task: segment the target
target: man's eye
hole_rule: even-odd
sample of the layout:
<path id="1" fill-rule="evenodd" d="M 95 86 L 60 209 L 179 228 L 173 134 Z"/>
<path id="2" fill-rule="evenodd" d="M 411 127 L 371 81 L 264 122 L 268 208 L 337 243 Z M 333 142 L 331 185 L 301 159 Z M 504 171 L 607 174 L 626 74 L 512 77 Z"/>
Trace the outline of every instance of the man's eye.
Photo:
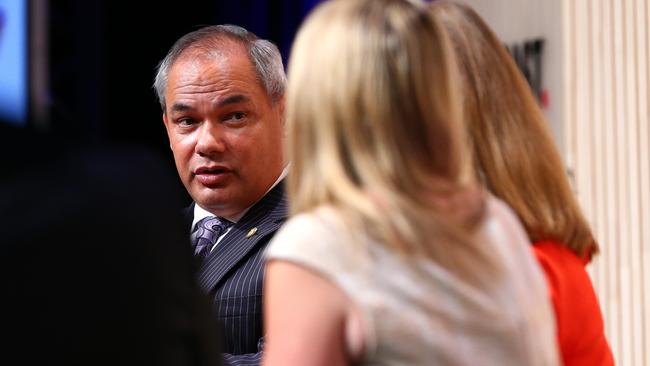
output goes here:
<path id="1" fill-rule="evenodd" d="M 196 121 L 192 119 L 186 118 L 185 119 L 181 119 L 176 122 L 181 126 L 190 126 L 196 123 Z"/>
<path id="2" fill-rule="evenodd" d="M 228 120 L 238 121 L 243 119 L 246 117 L 246 113 L 242 112 L 234 112 L 230 114 L 227 119 Z"/>

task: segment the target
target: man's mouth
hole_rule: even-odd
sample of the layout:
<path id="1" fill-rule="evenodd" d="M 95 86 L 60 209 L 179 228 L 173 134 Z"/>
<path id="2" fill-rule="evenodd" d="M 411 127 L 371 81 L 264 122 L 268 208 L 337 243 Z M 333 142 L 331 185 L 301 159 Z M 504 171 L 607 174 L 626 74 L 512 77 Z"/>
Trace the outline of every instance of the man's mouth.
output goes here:
<path id="1" fill-rule="evenodd" d="M 195 175 L 208 174 L 220 174 L 228 172 L 228 169 L 224 167 L 201 167 L 197 169 L 196 169 L 194 173 Z"/>
<path id="2" fill-rule="evenodd" d="M 212 167 L 201 167 L 195 170 L 194 173 L 195 178 L 203 185 L 211 188 L 216 187 L 222 185 L 225 181 L 231 175 L 232 171 L 225 167 L 217 166 Z"/>

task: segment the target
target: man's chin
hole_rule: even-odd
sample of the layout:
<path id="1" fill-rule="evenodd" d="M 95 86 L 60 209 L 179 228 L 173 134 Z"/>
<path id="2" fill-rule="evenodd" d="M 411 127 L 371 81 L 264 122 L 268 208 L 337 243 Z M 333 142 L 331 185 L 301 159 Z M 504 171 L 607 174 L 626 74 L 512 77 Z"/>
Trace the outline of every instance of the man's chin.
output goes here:
<path id="1" fill-rule="evenodd" d="M 221 211 L 227 209 L 228 205 L 222 200 L 210 198 L 211 199 L 206 199 L 198 198 L 200 199 L 195 199 L 195 202 L 200 206 L 205 209 L 210 211 L 217 210 Z"/>
<path id="2" fill-rule="evenodd" d="M 217 194 L 213 188 L 212 192 L 206 192 L 203 190 L 197 194 L 193 196 L 195 202 L 202 208 L 219 216 L 223 216 L 231 214 L 231 211 L 233 211 L 232 203 L 233 201 L 231 196 L 226 195 L 223 191 Z M 210 193 L 212 194 L 205 194 Z"/>

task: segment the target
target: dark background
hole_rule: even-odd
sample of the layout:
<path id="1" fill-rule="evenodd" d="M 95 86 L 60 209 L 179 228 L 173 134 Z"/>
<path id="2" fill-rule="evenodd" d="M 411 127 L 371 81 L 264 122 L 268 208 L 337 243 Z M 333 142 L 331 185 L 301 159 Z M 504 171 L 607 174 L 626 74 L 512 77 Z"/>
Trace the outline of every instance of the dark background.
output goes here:
<path id="1" fill-rule="evenodd" d="M 315 0 L 189 0 L 165 2 L 110 0 L 49 0 L 49 73 L 50 77 L 49 126 L 50 131 L 90 140 L 115 141 L 143 144 L 165 152 L 172 161 L 158 103 L 152 85 L 156 66 L 176 39 L 202 25 L 229 23 L 239 25 L 273 42 L 280 48 L 286 64 L 294 34 L 305 16 L 319 1 Z"/>

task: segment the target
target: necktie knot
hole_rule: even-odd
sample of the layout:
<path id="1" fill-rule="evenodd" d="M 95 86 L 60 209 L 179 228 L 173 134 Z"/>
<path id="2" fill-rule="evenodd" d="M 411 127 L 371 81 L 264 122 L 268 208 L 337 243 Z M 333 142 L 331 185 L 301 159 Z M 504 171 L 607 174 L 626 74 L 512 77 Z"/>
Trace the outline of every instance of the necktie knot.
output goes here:
<path id="1" fill-rule="evenodd" d="M 214 216 L 208 216 L 197 222 L 191 238 L 194 245 L 194 254 L 201 258 L 205 258 L 219 238 L 233 223 L 225 219 Z"/>

